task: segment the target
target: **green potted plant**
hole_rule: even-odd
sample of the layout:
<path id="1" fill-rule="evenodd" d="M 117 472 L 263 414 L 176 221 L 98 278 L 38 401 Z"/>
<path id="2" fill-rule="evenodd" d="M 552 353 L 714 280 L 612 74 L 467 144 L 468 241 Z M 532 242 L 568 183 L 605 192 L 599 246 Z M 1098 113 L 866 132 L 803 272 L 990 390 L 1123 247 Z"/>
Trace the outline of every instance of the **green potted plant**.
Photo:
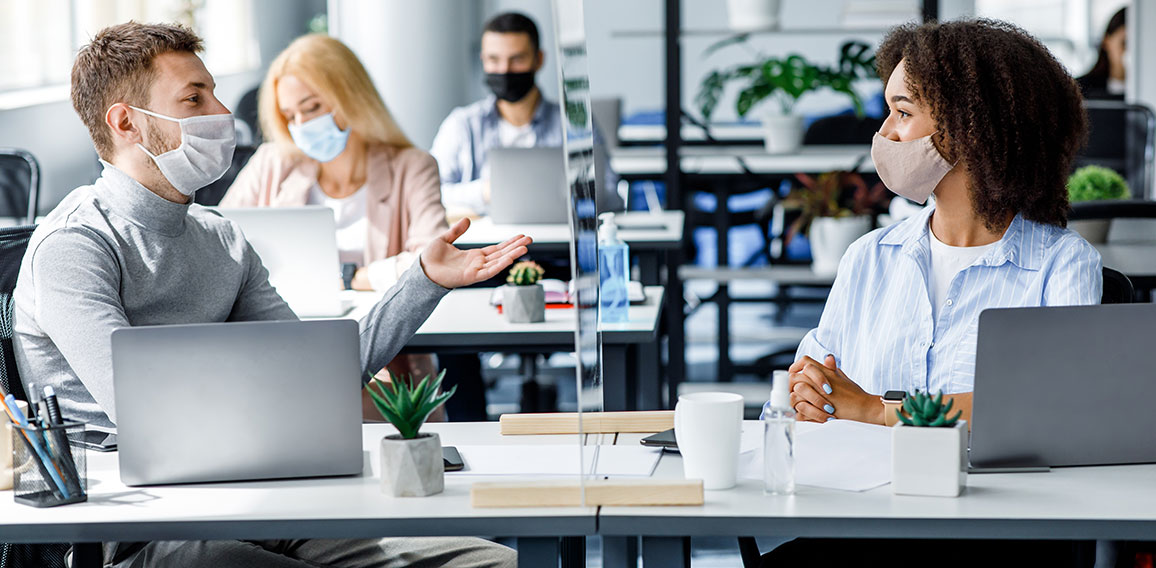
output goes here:
<path id="1" fill-rule="evenodd" d="M 783 58 L 758 54 L 754 62 L 711 71 L 702 80 L 695 102 L 704 119 L 709 122 L 729 84 L 738 83 L 740 87 L 735 103 L 735 110 L 739 117 L 743 117 L 765 100 L 772 99 L 777 103 L 762 117 L 767 151 L 773 153 L 788 153 L 798 150 L 804 133 L 802 117 L 793 113 L 796 102 L 805 94 L 825 88 L 847 95 L 851 100 L 858 115 L 863 116 L 863 103 L 853 86 L 855 80 L 875 77 L 874 57 L 868 44 L 851 40 L 841 46 L 839 61 L 834 67 L 814 65 L 799 54 L 791 54 Z M 724 47 L 745 44 L 750 34 L 741 34 L 712 45 L 704 52 L 707 56 Z"/>
<path id="2" fill-rule="evenodd" d="M 917 391 L 905 398 L 901 410 L 896 410 L 899 420 L 892 430 L 892 490 L 894 494 L 957 497 L 966 484 L 967 466 L 967 422 L 960 419 L 962 411 L 952 412 L 953 400 L 944 401 L 943 392 L 935 396 Z"/>
<path id="3" fill-rule="evenodd" d="M 445 370 L 434 379 L 427 375 L 415 388 L 408 379 L 402 379 L 389 374 L 389 382 L 378 381 L 374 375 L 366 387 L 373 403 L 384 419 L 397 428 L 398 434 L 385 436 L 380 442 L 382 490 L 396 497 L 426 496 L 442 492 L 444 488 L 444 467 L 442 449 L 438 433 L 421 433 L 420 429 L 432 412 L 452 396 L 456 390 L 456 386 L 445 393 L 439 393 Z"/>
<path id="4" fill-rule="evenodd" d="M 544 273 L 540 265 L 531 261 L 522 261 L 515 264 L 510 270 L 507 278 L 507 282 L 502 291 L 502 301 L 503 311 L 508 321 L 512 323 L 533 323 L 545 321 L 545 293 L 540 281 Z"/>
<path id="5" fill-rule="evenodd" d="M 872 229 L 874 209 L 883 203 L 889 194 L 881 182 L 870 187 L 858 173 L 844 171 L 831 171 L 814 177 L 806 174 L 796 174 L 796 178 L 803 186 L 794 188 L 783 201 L 784 209 L 798 211 L 800 216 L 787 228 L 785 239 L 788 243 L 797 234 L 808 234 L 813 261 L 812 268 L 816 274 L 834 274 L 843 255 L 851 243 Z"/>
<path id="6" fill-rule="evenodd" d="M 1099 166 L 1089 165 L 1076 170 L 1069 178 L 1067 184 L 1070 202 L 1076 207 L 1078 203 L 1091 201 L 1125 199 L 1131 196 L 1131 191 L 1125 179 L 1114 170 Z M 1081 234 L 1090 243 L 1106 243 L 1111 219 L 1088 219 L 1071 221 L 1069 227 Z"/>

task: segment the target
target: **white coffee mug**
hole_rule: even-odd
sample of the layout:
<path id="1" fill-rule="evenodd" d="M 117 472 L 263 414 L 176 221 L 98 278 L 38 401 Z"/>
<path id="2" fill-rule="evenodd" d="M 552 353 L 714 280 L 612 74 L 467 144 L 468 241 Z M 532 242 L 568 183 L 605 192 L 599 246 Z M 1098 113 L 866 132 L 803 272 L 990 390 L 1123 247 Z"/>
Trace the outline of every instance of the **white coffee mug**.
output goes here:
<path id="1" fill-rule="evenodd" d="M 743 397 L 737 393 L 703 392 L 681 395 L 675 409 L 675 433 L 684 468 L 684 474 L 687 479 L 702 479 L 704 489 L 710 490 L 729 489 L 736 484 L 737 470 L 743 415 Z"/>
<path id="2" fill-rule="evenodd" d="M 0 490 L 5 490 L 12 489 L 13 485 L 13 462 L 12 431 L 11 422 L 6 413 L 0 412 Z M 26 402 L 22 401 L 16 401 L 18 408 L 27 415 L 28 411 L 28 406 Z"/>

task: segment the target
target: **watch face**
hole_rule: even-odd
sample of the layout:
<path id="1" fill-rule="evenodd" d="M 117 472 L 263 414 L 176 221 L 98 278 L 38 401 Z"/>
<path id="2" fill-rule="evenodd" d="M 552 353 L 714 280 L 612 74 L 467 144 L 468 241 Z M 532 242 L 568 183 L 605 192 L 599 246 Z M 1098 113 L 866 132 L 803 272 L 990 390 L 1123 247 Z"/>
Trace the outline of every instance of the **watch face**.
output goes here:
<path id="1" fill-rule="evenodd" d="M 889 390 L 884 394 L 882 398 L 884 402 L 891 403 L 900 403 L 906 398 L 907 394 L 905 391 L 899 390 Z"/>

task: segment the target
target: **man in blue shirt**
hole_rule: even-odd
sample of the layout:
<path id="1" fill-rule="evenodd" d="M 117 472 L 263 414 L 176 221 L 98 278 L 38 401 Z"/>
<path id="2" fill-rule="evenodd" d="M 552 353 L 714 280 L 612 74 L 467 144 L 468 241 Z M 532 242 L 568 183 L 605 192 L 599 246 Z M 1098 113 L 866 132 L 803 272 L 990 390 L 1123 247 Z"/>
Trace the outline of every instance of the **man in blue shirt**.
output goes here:
<path id="1" fill-rule="evenodd" d="M 486 83 L 492 94 L 481 101 L 454 109 L 441 125 L 430 150 L 438 163 L 441 177 L 443 202 L 450 217 L 487 215 L 490 199 L 487 153 L 494 148 L 563 147 L 563 132 L 560 109 L 557 103 L 545 99 L 535 83 L 535 76 L 544 63 L 544 53 L 540 48 L 538 27 L 525 15 L 511 12 L 497 15 L 486 23 L 481 40 L 481 57 Z M 604 159 L 599 159 L 598 168 L 607 184 L 598 195 L 600 210 L 622 209 L 622 201 L 614 191 L 615 181 Z M 596 149 L 599 158 L 604 158 L 605 154 Z"/>

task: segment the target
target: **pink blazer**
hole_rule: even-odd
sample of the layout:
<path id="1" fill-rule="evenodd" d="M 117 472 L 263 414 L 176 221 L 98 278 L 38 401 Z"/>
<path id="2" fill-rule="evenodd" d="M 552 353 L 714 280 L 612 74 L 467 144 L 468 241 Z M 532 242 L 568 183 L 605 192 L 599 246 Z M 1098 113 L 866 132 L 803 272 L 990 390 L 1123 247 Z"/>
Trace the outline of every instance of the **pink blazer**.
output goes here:
<path id="1" fill-rule="evenodd" d="M 398 275 L 410 266 L 424 247 L 448 228 L 445 211 L 441 199 L 439 170 L 435 161 L 428 153 L 416 148 L 401 148 L 375 143 L 368 148 L 366 188 L 369 192 L 367 205 L 368 229 L 365 254 L 365 265 L 380 260 L 398 256 Z M 286 155 L 271 142 L 261 145 L 245 167 L 239 174 L 220 204 L 224 207 L 283 206 L 301 206 L 306 204 L 310 190 L 318 179 L 319 163 L 300 154 Z"/>

